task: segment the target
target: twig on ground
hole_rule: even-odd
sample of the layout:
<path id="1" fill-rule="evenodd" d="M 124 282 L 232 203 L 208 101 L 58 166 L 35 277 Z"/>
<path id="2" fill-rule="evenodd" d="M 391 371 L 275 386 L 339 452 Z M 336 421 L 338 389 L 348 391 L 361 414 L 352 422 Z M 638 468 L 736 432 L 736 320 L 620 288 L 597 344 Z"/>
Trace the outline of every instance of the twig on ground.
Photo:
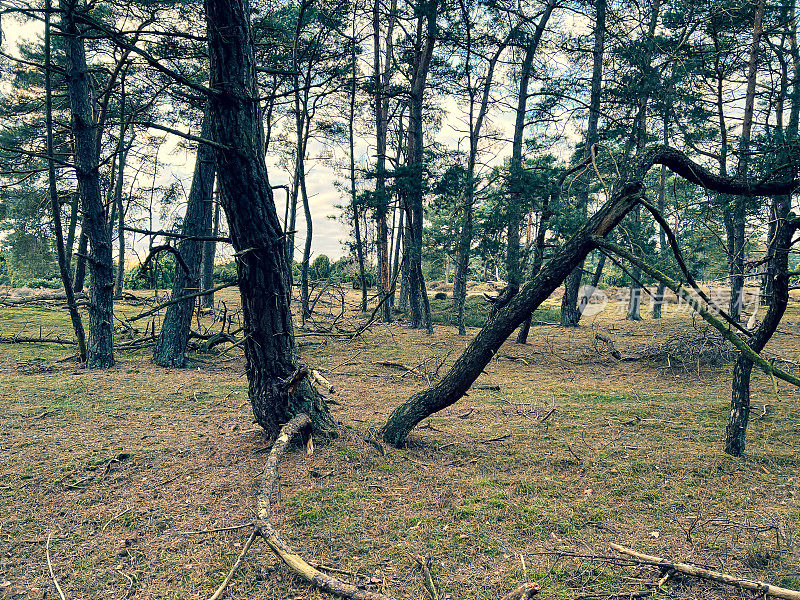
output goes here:
<path id="1" fill-rule="evenodd" d="M 429 568 L 430 560 L 430 556 L 420 557 L 416 556 L 412 556 L 419 567 L 423 575 L 423 584 L 431 598 L 431 600 L 439 600 L 439 595 Z"/>
<path id="2" fill-rule="evenodd" d="M 739 588 L 746 589 L 766 596 L 770 596 L 787 600 L 800 600 L 800 591 L 792 590 L 775 586 L 758 581 L 747 580 L 719 572 L 710 570 L 686 563 L 674 562 L 655 556 L 643 554 L 626 547 L 611 542 L 610 547 L 616 551 L 633 557 L 645 564 L 661 567 L 665 567 L 684 574 Z"/>
<path id="3" fill-rule="evenodd" d="M 528 600 L 538 593 L 541 589 L 540 585 L 535 582 L 527 582 L 502 598 L 502 600 Z"/>
<path id="4" fill-rule="evenodd" d="M 217 600 L 221 597 L 233 576 L 240 565 L 244 557 L 249 550 L 253 542 L 256 538 L 257 534 L 255 528 L 251 533 L 251 534 L 234 564 L 231 569 L 228 575 L 217 590 L 208 600 Z"/>
<path id="5" fill-rule="evenodd" d="M 104 525 L 101 529 L 101 531 L 105 531 L 109 524 L 118 518 L 130 511 L 132 507 L 128 506 L 125 510 L 114 516 L 105 523 Z"/>
<path id="6" fill-rule="evenodd" d="M 204 530 L 188 531 L 178 532 L 178 535 L 198 535 L 237 530 L 253 526 L 255 522 L 250 522 L 245 524 L 227 527 Z"/>
<path id="7" fill-rule="evenodd" d="M 49 550 L 50 541 L 51 537 L 51 533 L 48 533 L 48 536 L 46 544 L 46 555 L 49 571 L 53 582 L 60 596 L 61 600 L 66 600 L 65 596 L 55 576 L 52 565 Z"/>

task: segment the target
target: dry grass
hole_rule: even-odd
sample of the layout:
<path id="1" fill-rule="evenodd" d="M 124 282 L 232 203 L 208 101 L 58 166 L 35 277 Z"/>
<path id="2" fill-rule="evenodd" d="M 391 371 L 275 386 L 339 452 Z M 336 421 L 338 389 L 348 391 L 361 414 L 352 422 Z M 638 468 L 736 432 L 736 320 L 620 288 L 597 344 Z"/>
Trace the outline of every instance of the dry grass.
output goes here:
<path id="1" fill-rule="evenodd" d="M 720 570 L 800 589 L 800 568 L 795 540 L 799 539 L 800 393 L 781 384 L 779 401 L 769 379 L 756 374 L 753 387 L 755 406 L 771 405 L 767 416 L 750 424 L 747 458 L 738 461 L 722 453 L 720 441 L 728 411 L 729 367 L 674 368 L 648 360 L 615 360 L 594 339 L 594 329 L 611 335 L 624 358 L 636 358 L 660 340 L 693 330 L 692 317 L 670 310 L 662 321 L 627 322 L 607 311 L 572 332 L 553 326 L 534 327 L 527 347 L 507 342 L 465 399 L 425 421 L 412 435 L 407 448 L 381 454 L 363 439 L 367 428 L 381 425 L 392 409 L 446 369 L 466 343 L 451 328 L 439 327 L 431 338 L 404 325 L 375 325 L 357 340 L 310 334 L 329 327 L 339 309 L 333 295 L 301 338 L 304 361 L 321 368 L 338 389 L 332 411 L 341 425 L 341 437 L 317 448 L 313 456 L 291 453 L 282 465 L 280 489 L 275 492 L 276 524 L 307 559 L 354 573 L 352 579 L 401 599 L 427 598 L 411 555 L 428 555 L 443 598 L 485 600 L 499 597 L 528 578 L 541 582 L 545 598 L 602 597 L 658 580 L 659 572 L 567 557 L 563 553 L 605 553 L 611 540 L 670 558 L 690 559 Z M 246 539 L 246 530 L 193 536 L 181 532 L 248 523 L 268 443 L 252 422 L 241 354 L 205 355 L 198 369 L 175 371 L 152 366 L 146 351 L 123 354 L 114 369 L 93 373 L 56 360 L 70 354 L 71 348 L 1 345 L 0 356 L 0 594 L 9 598 L 42 598 L 56 595 L 47 568 L 44 543 L 50 533 L 53 566 L 67 598 L 206 598 L 221 581 Z M 299 581 L 262 546 L 254 546 L 229 589 L 229 598 L 267 599 L 322 598 Z M 68 322 L 60 310 L 0 307 L 0 324 L 6 332 L 68 332 Z M 741 591 L 677 578 L 652 597 L 703 598 L 745 597 Z M 770 350 L 797 361 L 799 312 L 795 305 Z M 231 314 L 236 313 L 233 293 L 222 296 Z M 120 312 L 134 315 L 141 308 L 126 306 Z M 341 327 L 354 328 L 354 314 Z"/>

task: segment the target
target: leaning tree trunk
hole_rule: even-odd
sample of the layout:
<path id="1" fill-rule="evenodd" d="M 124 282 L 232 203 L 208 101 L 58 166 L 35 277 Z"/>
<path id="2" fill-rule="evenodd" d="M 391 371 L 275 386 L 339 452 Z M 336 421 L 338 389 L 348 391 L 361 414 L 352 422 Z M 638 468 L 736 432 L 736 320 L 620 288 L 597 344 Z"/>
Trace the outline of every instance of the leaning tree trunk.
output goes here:
<path id="1" fill-rule="evenodd" d="M 214 151 L 210 145 L 200 142 L 197 149 L 196 162 L 181 234 L 188 237 L 181 240 L 178 251 L 186 268 L 177 264 L 171 295 L 174 300 L 199 290 L 204 242 L 196 238 L 204 236 L 211 226 L 213 209 Z M 193 296 L 170 305 L 167 309 L 154 352 L 154 362 L 162 367 L 184 368 L 190 365 L 186 355 L 187 346 L 191 330 L 191 321 L 196 300 Z M 206 108 L 201 129 L 201 139 L 209 139 L 211 135 L 208 108 Z"/>
<path id="2" fill-rule="evenodd" d="M 333 432 L 336 426 L 324 401 L 306 379 L 295 377 L 300 371 L 295 352 L 295 344 L 290 304 L 289 269 L 283 233 L 274 204 L 263 152 L 263 134 L 256 77 L 256 66 L 248 0 L 205 0 L 211 74 L 211 87 L 215 93 L 209 98 L 213 139 L 225 148 L 217 151 L 217 169 L 221 201 L 229 224 L 231 241 L 236 253 L 244 325 L 246 366 L 250 399 L 256 420 L 270 435 L 277 436 L 281 425 L 302 411 L 310 415 L 315 430 Z"/>
<path id="3" fill-rule="evenodd" d="M 633 159 L 629 172 L 614 188 L 610 200 L 593 216 L 576 233 L 542 269 L 534 280 L 528 283 L 503 307 L 489 320 L 448 372 L 436 385 L 416 394 L 393 411 L 382 429 L 383 440 L 395 446 L 401 446 L 410 432 L 420 421 L 434 413 L 453 404 L 464 395 L 515 328 L 558 288 L 567 276 L 596 246 L 593 236 L 605 237 L 629 213 L 641 197 L 645 175 L 654 164 L 665 164 L 674 172 L 690 182 L 713 191 L 751 195 L 786 193 L 797 186 L 797 176 L 793 169 L 790 180 L 771 181 L 757 186 L 713 175 L 677 151 L 660 145 L 642 153 Z"/>
<path id="4" fill-rule="evenodd" d="M 214 287 L 214 264 L 216 253 L 216 246 L 217 242 L 213 239 L 205 241 L 203 246 L 202 269 L 201 287 L 202 291 L 206 292 Z M 213 208 L 213 226 L 211 230 L 206 230 L 202 235 L 216 238 L 219 234 L 220 208 L 219 204 L 212 202 Z M 214 309 L 214 293 L 206 293 L 202 296 L 201 305 L 203 309 Z"/>
<path id="5" fill-rule="evenodd" d="M 106 208 L 102 196 L 99 177 L 98 132 L 92 106 L 88 69 L 82 35 L 78 28 L 75 2 L 60 0 L 66 59 L 65 68 L 72 118 L 72 129 L 74 140 L 75 168 L 83 214 L 83 230 L 90 247 L 87 261 L 91 278 L 89 293 L 89 337 L 87 345 L 87 368 L 108 368 L 114 364 L 113 332 L 113 270 L 111 238 L 107 222 Z"/>

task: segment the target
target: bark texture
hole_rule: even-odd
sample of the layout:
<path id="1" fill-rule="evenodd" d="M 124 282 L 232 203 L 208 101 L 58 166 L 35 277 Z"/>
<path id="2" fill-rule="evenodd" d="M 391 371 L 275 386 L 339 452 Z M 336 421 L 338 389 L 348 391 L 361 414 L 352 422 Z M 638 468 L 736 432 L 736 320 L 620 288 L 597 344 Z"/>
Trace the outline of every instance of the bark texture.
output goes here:
<path id="1" fill-rule="evenodd" d="M 213 207 L 213 188 L 215 168 L 214 149 L 209 145 L 200 143 L 197 150 L 195 167 L 182 228 L 181 235 L 188 236 L 180 241 L 178 251 L 187 269 L 177 264 L 171 295 L 171 299 L 178 299 L 189 293 L 197 292 L 200 288 L 201 264 L 203 256 L 204 242 L 195 238 L 204 236 L 211 226 Z M 167 309 L 155 348 L 154 363 L 164 367 L 183 368 L 189 366 L 186 353 L 196 299 L 192 297 L 170 305 Z M 205 111 L 201 128 L 201 138 L 209 140 L 211 133 L 208 106 Z"/>
<path id="2" fill-rule="evenodd" d="M 108 368 L 114 364 L 113 334 L 113 266 L 111 238 L 99 180 L 98 132 L 92 104 L 89 76 L 82 34 L 77 25 L 76 3 L 69 0 L 60 0 L 66 59 L 65 68 L 71 112 L 71 124 L 74 140 L 75 168 L 83 216 L 83 232 L 89 244 L 87 260 L 91 278 L 89 293 L 89 332 L 86 363 L 88 368 Z"/>
<path id="3" fill-rule="evenodd" d="M 205 0 L 211 73 L 210 113 L 214 140 L 224 147 L 217 152 L 217 170 L 221 202 L 229 224 L 231 241 L 236 252 L 244 325 L 246 365 L 250 397 L 255 418 L 270 434 L 277 435 L 281 425 L 300 412 L 308 413 L 316 430 L 333 431 L 335 427 L 323 400 L 304 377 L 295 382 L 299 367 L 296 358 L 292 318 L 289 308 L 290 292 L 284 235 L 277 216 L 263 153 L 264 146 L 257 86 L 253 38 L 249 19 L 251 12 L 248 0 Z"/>

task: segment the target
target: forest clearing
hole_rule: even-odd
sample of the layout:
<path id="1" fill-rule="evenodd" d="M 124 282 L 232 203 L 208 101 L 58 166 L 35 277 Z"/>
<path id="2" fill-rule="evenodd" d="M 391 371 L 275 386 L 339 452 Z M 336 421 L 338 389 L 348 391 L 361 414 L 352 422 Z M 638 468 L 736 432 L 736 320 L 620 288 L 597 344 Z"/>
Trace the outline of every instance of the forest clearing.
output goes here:
<path id="1" fill-rule="evenodd" d="M 320 371 L 336 390 L 327 396 L 340 437 L 314 446 L 313 455 L 296 448 L 283 457 L 273 495 L 273 523 L 301 557 L 347 581 L 394 598 L 430 598 L 416 559 L 429 558 L 429 571 L 440 599 L 498 599 L 527 581 L 539 583 L 543 598 L 745 598 L 751 592 L 679 575 L 664 579 L 654 567 L 587 557 L 616 555 L 609 543 L 792 589 L 800 589 L 798 474 L 800 458 L 800 391 L 779 381 L 776 391 L 768 375 L 754 372 L 751 422 L 745 458 L 734 458 L 722 452 L 722 438 L 730 404 L 730 364 L 705 357 L 679 365 L 680 339 L 707 334 L 706 324 L 670 303 L 659 321 L 628 322 L 612 303 L 577 329 L 551 324 L 533 325 L 527 346 L 507 341 L 463 400 L 420 423 L 400 450 L 369 437 L 395 407 L 447 369 L 466 343 L 453 327 L 437 326 L 432 336 L 400 324 L 374 323 L 354 340 L 342 332 L 353 331 L 368 317 L 350 310 L 326 335 L 339 310 L 323 297 L 314 323 L 296 330 L 302 362 Z M 227 344 L 191 357 L 197 368 L 177 370 L 152 365 L 152 348 L 121 350 L 115 367 L 94 372 L 75 367 L 72 346 L 0 343 L 2 460 L 1 478 L 0 583 L 5 598 L 55 598 L 54 577 L 67 598 L 207 598 L 218 588 L 247 540 L 249 529 L 190 534 L 252 523 L 260 477 L 271 443 L 253 421 L 241 351 Z M 283 599 L 328 597 L 302 583 L 263 543 L 251 547 L 225 593 L 228 598 Z M 66 312 L 52 305 L 0 307 L 0 323 L 5 336 L 64 337 L 70 329 Z M 800 362 L 800 309 L 794 301 L 767 351 Z M 239 296 L 231 289 L 218 293 L 217 303 L 236 318 Z M 115 306 L 121 319 L 141 313 L 144 307 L 126 301 Z M 612 340 L 622 359 L 615 358 L 597 333 Z M 545 312 L 558 306 L 555 296 L 542 307 Z"/>

